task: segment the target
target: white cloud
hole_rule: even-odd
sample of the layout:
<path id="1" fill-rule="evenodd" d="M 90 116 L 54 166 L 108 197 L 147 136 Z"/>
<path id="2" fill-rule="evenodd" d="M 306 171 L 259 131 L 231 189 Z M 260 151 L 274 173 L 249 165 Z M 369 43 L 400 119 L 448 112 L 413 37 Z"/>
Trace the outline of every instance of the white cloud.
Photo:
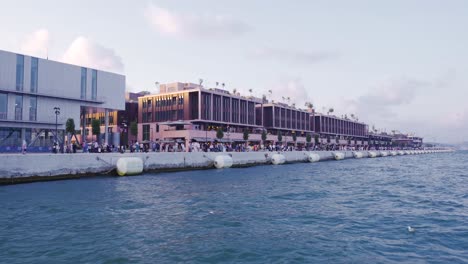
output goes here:
<path id="1" fill-rule="evenodd" d="M 62 61 L 67 63 L 79 65 L 117 73 L 124 73 L 124 65 L 121 58 L 117 55 L 113 49 L 105 47 L 87 38 L 81 36 L 76 38 L 68 48 L 62 58 Z"/>
<path id="2" fill-rule="evenodd" d="M 358 97 L 357 99 L 349 100 L 344 103 L 343 107 L 347 112 L 356 114 L 361 117 L 367 120 L 384 119 L 392 119 L 397 117 L 397 113 L 394 108 L 410 104 L 414 100 L 418 89 L 424 86 L 428 86 L 431 84 L 424 82 L 405 78 L 397 80 L 393 80 L 383 85 L 371 89 L 368 93 Z"/>
<path id="3" fill-rule="evenodd" d="M 22 44 L 20 49 L 22 53 L 24 53 L 28 55 L 39 57 L 44 57 L 44 59 L 47 55 L 48 48 L 50 39 L 49 37 L 49 33 L 47 29 L 40 29 L 36 31 L 27 36 Z"/>
<path id="4" fill-rule="evenodd" d="M 272 60 L 277 61 L 283 63 L 308 64 L 314 64 L 320 62 L 338 57 L 338 54 L 330 52 L 316 52 L 306 51 L 290 50 L 280 49 L 266 48 L 262 48 L 254 51 L 254 52 L 248 56 L 255 59 Z"/>
<path id="5" fill-rule="evenodd" d="M 228 37 L 242 34 L 249 31 L 249 26 L 241 21 L 225 15 L 210 15 L 188 14 L 179 14 L 177 13 L 150 3 L 145 11 L 145 16 L 149 23 L 158 31 L 164 34 L 168 35 L 186 37 L 214 38 L 219 37 Z"/>
<path id="6" fill-rule="evenodd" d="M 276 102 L 280 102 L 284 103 L 295 104 L 297 108 L 305 108 L 305 103 L 311 101 L 307 89 L 300 78 L 297 78 L 283 81 L 276 85 L 274 85 L 267 90 L 272 90 L 271 97 L 269 91 L 263 92 L 267 96 L 268 101 L 272 99 Z M 291 99 L 288 102 L 287 98 Z"/>

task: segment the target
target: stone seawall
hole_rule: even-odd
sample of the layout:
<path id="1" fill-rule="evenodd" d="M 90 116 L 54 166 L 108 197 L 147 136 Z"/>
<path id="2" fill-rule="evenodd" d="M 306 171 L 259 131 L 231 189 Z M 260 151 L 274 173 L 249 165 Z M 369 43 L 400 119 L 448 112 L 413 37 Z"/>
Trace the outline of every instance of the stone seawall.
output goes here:
<path id="1" fill-rule="evenodd" d="M 298 151 L 294 152 L 249 152 L 207 153 L 202 152 L 190 153 L 181 152 L 175 153 L 127 153 L 123 154 L 117 153 L 112 153 L 92 154 L 88 153 L 66 154 L 0 154 L 0 184 L 11 184 L 25 182 L 62 179 L 96 176 L 97 175 L 116 175 L 115 171 L 117 160 L 123 157 L 138 157 L 142 159 L 144 166 L 144 171 L 170 171 L 214 168 L 214 160 L 216 156 L 223 155 L 228 155 L 232 157 L 233 163 L 233 167 L 242 167 L 266 164 L 271 164 L 271 155 L 278 153 L 284 155 L 287 163 L 304 162 L 308 162 L 308 154 L 315 153 L 319 155 L 321 161 L 334 159 L 333 152 L 329 151 L 321 151 L 313 152 Z M 345 158 L 354 158 L 352 151 L 341 151 L 345 156 Z M 368 157 L 368 151 L 362 151 L 363 158 Z"/>

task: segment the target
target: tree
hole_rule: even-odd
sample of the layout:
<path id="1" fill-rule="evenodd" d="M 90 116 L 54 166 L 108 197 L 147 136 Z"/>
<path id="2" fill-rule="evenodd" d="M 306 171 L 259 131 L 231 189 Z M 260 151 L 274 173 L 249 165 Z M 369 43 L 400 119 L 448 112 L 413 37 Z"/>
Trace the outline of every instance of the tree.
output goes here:
<path id="1" fill-rule="evenodd" d="M 248 129 L 244 129 L 243 134 L 243 138 L 246 142 L 249 138 L 249 133 Z"/>
<path id="2" fill-rule="evenodd" d="M 263 142 L 266 141 L 267 137 L 267 133 L 264 129 L 261 135 L 261 138 Z"/>
<path id="3" fill-rule="evenodd" d="M 312 138 L 310 133 L 307 133 L 306 136 L 306 141 L 308 145 L 310 145 Z"/>
<path id="4" fill-rule="evenodd" d="M 310 113 L 313 108 L 313 104 L 310 102 L 306 102 L 305 104 L 305 108 L 306 106 L 309 111 Z"/>
<path id="5" fill-rule="evenodd" d="M 250 96 L 252 97 L 252 94 L 253 90 L 251 89 L 249 89 Z"/>
<path id="6" fill-rule="evenodd" d="M 278 142 L 282 142 L 282 136 L 281 131 L 278 131 Z"/>
<path id="7" fill-rule="evenodd" d="M 334 112 L 334 108 L 329 108 L 327 115 L 328 114 L 329 116 L 329 114 Z"/>
<path id="8" fill-rule="evenodd" d="M 233 94 L 236 95 L 237 91 L 237 89 L 235 87 L 233 90 Z"/>
<path id="9" fill-rule="evenodd" d="M 314 138 L 315 145 L 318 145 L 319 143 L 319 136 L 320 135 L 316 134 L 315 133 Z"/>
<path id="10" fill-rule="evenodd" d="M 297 136 L 295 132 L 292 133 L 292 138 L 294 142 L 294 144 L 297 140 Z"/>
<path id="11" fill-rule="evenodd" d="M 130 123 L 130 131 L 131 135 L 136 136 L 137 136 L 138 132 L 138 126 L 136 121 L 134 121 Z"/>
<path id="12" fill-rule="evenodd" d="M 77 140 L 76 135 L 76 133 L 74 119 L 72 118 L 68 118 L 66 122 L 66 131 L 68 135 L 69 141 L 71 141 L 71 139 L 74 135 Z"/>
<path id="13" fill-rule="evenodd" d="M 217 89 L 219 85 L 219 82 L 215 82 Z"/>
<path id="14" fill-rule="evenodd" d="M 92 134 L 96 136 L 96 141 L 100 142 L 99 141 L 100 129 L 100 120 L 96 119 L 93 119 L 91 123 L 92 129 Z"/>
<path id="15" fill-rule="evenodd" d="M 222 127 L 220 127 L 217 129 L 216 136 L 218 139 L 222 139 L 224 137 L 224 133 Z"/>

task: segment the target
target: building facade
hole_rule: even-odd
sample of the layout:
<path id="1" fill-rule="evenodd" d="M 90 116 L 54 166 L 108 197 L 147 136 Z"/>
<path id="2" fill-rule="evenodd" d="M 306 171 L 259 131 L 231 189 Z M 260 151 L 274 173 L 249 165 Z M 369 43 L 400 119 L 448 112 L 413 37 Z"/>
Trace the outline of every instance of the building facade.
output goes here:
<path id="1" fill-rule="evenodd" d="M 346 145 L 368 145 L 368 124 L 363 123 L 345 118 L 340 118 L 335 116 L 329 115 L 318 114 L 313 117 L 313 121 L 312 126 L 316 133 L 320 134 L 320 142 L 324 143 Z"/>
<path id="2" fill-rule="evenodd" d="M 74 120 L 77 130 L 80 126 L 80 116 L 82 112 L 93 111 L 106 113 L 111 110 L 123 110 L 125 106 L 124 94 L 125 90 L 125 76 L 97 70 L 4 51 L 0 51 L 0 152 L 10 152 L 18 151 L 24 139 L 30 151 L 48 151 L 55 140 L 64 144 L 64 132 L 66 120 L 70 118 Z M 60 108 L 59 112 L 53 109 Z"/>
<path id="3" fill-rule="evenodd" d="M 137 134 L 133 134 L 131 130 L 132 123 L 138 123 L 138 97 L 147 95 L 147 92 L 134 93 L 130 92 L 125 92 L 125 110 L 110 111 L 108 114 L 109 118 L 107 132 L 109 136 L 109 143 L 116 146 L 123 145 L 128 145 L 137 141 Z M 85 133 L 87 142 L 96 140 L 96 136 L 93 136 L 91 124 L 93 119 L 96 119 L 100 121 L 100 129 L 101 133 L 98 140 L 102 143 L 105 139 L 106 130 L 105 125 L 105 112 L 95 112 L 95 109 L 93 109 L 85 114 L 86 121 L 85 119 L 86 128 Z"/>

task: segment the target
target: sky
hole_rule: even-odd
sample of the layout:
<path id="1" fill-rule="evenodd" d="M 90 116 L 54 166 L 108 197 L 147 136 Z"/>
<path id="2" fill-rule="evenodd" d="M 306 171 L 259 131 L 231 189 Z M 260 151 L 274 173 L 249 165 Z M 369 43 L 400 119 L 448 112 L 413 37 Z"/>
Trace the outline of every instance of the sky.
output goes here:
<path id="1" fill-rule="evenodd" d="M 216 82 L 224 83 L 227 90 L 235 89 L 247 95 L 252 88 L 252 95 L 260 97 L 264 94 L 277 102 L 289 97 L 291 102 L 302 108 L 306 102 L 312 102 L 319 113 L 333 107 L 337 116 L 354 114 L 362 121 L 381 131 L 398 131 L 422 136 L 428 141 L 455 143 L 468 140 L 468 33 L 468 1 L 399 0 L 385 1 L 363 0 L 347 1 L 281 0 L 142 0 L 102 0 L 98 1 L 20 0 L 10 1 L 2 0 L 0 7 L 0 49 L 125 74 L 128 91 L 157 91 L 155 82 L 163 83 L 180 81 L 197 83 L 201 77 L 205 86 L 216 87 Z"/>

